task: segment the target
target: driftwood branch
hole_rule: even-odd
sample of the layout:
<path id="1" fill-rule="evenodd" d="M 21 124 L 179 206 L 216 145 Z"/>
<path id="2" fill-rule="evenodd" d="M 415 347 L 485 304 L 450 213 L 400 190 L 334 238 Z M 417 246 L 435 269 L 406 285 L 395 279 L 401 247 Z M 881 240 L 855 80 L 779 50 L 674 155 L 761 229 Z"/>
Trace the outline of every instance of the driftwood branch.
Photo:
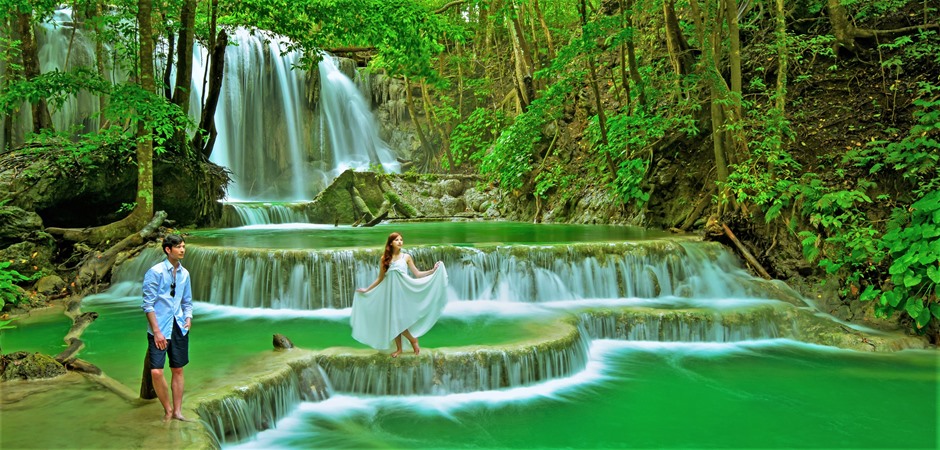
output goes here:
<path id="1" fill-rule="evenodd" d="M 82 288 L 105 277 L 110 270 L 117 258 L 119 252 L 131 246 L 139 245 L 143 243 L 145 238 L 149 236 L 155 232 L 167 217 L 167 213 L 163 211 L 158 211 L 150 222 L 139 231 L 128 236 L 102 253 L 97 253 L 89 257 L 82 265 L 79 269 L 76 279 L 77 288 Z"/>
<path id="2" fill-rule="evenodd" d="M 759 275 L 766 279 L 771 279 L 769 274 L 757 261 L 753 256 L 743 245 L 737 238 L 728 226 L 724 223 L 722 223 L 722 227 L 726 236 L 734 243 L 736 247 L 748 263 L 757 271 Z"/>
<path id="3" fill-rule="evenodd" d="M 715 185 L 708 192 L 708 193 L 700 199 L 691 213 L 686 218 L 678 228 L 683 231 L 688 231 L 688 230 L 702 214 L 705 208 L 711 203 L 711 199 L 715 191 Z"/>
<path id="4" fill-rule="evenodd" d="M 70 360 L 74 359 L 74 355 L 78 353 L 84 346 L 84 342 L 80 339 L 76 338 L 71 338 L 66 341 L 69 344 L 67 348 L 54 357 L 55 360 L 61 364 L 66 365 Z"/>
<path id="5" fill-rule="evenodd" d="M 371 227 L 376 225 L 386 219 L 388 216 L 391 204 L 387 199 L 381 204 L 380 208 L 373 219 L 362 226 Z"/>

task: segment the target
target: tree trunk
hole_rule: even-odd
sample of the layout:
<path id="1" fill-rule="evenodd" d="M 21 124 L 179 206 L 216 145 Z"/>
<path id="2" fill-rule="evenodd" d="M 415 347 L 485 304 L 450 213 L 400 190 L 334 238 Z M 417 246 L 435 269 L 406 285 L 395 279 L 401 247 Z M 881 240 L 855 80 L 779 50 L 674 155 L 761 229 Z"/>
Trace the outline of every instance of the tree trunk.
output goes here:
<path id="1" fill-rule="evenodd" d="M 836 47 L 840 46 L 854 53 L 858 50 L 857 46 L 855 42 L 854 26 L 851 21 L 845 8 L 842 4 L 842 0 L 827 0 L 827 11 L 836 41 Z"/>
<path id="2" fill-rule="evenodd" d="M 545 21 L 545 19 L 540 7 L 538 0 L 534 0 L 533 4 L 534 10 L 541 27 L 546 39 L 548 54 L 547 54 L 549 62 L 555 58 L 555 53 L 553 41 L 550 31 Z"/>
<path id="3" fill-rule="evenodd" d="M 153 143 L 152 132 L 141 118 L 138 122 L 137 131 L 137 158 L 138 172 L 136 205 L 130 216 L 132 231 L 139 229 L 150 220 L 154 212 L 153 185 Z M 154 44 L 152 24 L 152 0 L 138 0 L 138 14 L 140 49 L 140 86 L 146 92 L 155 93 L 154 70 Z"/>
<path id="4" fill-rule="evenodd" d="M 110 80 L 110 76 L 108 72 L 107 56 L 104 46 L 104 39 L 103 35 L 104 29 L 104 24 L 102 20 L 104 16 L 104 0 L 96 0 L 94 5 L 96 18 L 95 25 L 96 29 L 95 46 L 96 65 L 99 76 L 104 80 Z M 103 113 L 108 106 L 109 96 L 104 93 L 99 93 L 99 112 Z M 103 119 L 99 119 L 99 129 L 107 125 L 107 122 Z"/>
<path id="5" fill-rule="evenodd" d="M 731 91 L 731 99 L 734 110 L 734 118 L 737 122 L 743 118 L 741 102 L 742 94 L 742 77 L 741 60 L 740 39 L 737 15 L 738 5 L 737 0 L 723 0 L 729 35 L 729 52 Z"/>
<path id="6" fill-rule="evenodd" d="M 193 139 L 192 144 L 195 151 L 201 154 L 207 159 L 211 156 L 217 134 L 214 116 L 216 111 L 221 90 L 224 72 L 224 57 L 228 39 L 225 30 L 220 30 L 210 57 L 209 87 L 205 105 L 203 109 L 199 127 Z"/>
<path id="7" fill-rule="evenodd" d="M 631 78 L 638 91 L 639 102 L 641 107 L 645 109 L 647 102 L 642 78 L 638 70 L 634 40 L 631 36 L 626 42 L 627 50 L 628 62 L 630 69 Z M 633 0 L 626 0 L 627 8 L 630 12 L 626 18 L 628 27 L 633 27 L 632 11 L 634 3 Z"/>
<path id="8" fill-rule="evenodd" d="M 18 29 L 21 37 L 22 60 L 25 79 L 30 81 L 39 76 L 41 72 L 39 61 L 38 48 L 33 31 L 31 13 L 16 13 Z M 52 123 L 51 116 L 46 102 L 43 98 L 31 104 L 33 132 L 38 133 L 44 129 L 48 129 L 52 128 Z"/>
<path id="9" fill-rule="evenodd" d="M 781 118 L 785 117 L 785 105 L 787 78 L 788 63 L 787 56 L 787 40 L 786 19 L 784 5 L 784 0 L 775 0 L 776 9 L 775 22 L 777 45 L 778 69 L 776 84 L 775 103 Z"/>
<path id="10" fill-rule="evenodd" d="M 533 81 L 533 62 L 530 49 L 523 32 L 523 28 L 520 23 L 515 2 L 513 1 L 512 7 L 514 11 L 513 17 L 506 18 L 510 21 L 509 29 L 515 63 L 515 70 L 516 84 L 524 109 L 528 107 L 535 95 Z"/>
<path id="11" fill-rule="evenodd" d="M 442 121 L 437 116 L 433 108 L 430 97 L 427 91 L 427 84 L 422 81 L 421 86 L 424 108 L 427 115 L 428 111 L 433 117 L 438 132 L 442 141 L 440 146 L 444 149 L 445 156 L 447 160 L 451 172 L 455 169 L 455 164 L 449 143 L 447 140 L 450 133 L 443 128 Z"/>
<path id="12" fill-rule="evenodd" d="M 180 107 L 184 113 L 188 113 L 191 92 L 192 76 L 193 47 L 196 6 L 196 0 L 184 0 L 181 10 L 181 27 L 179 31 L 178 48 L 178 55 L 176 64 L 177 70 L 172 102 Z"/>
<path id="13" fill-rule="evenodd" d="M 180 28 L 179 32 L 177 66 L 175 85 L 173 92 L 172 102 L 177 105 L 184 114 L 188 114 L 189 110 L 192 79 L 193 46 L 196 6 L 196 0 L 184 0 L 181 10 Z M 186 149 L 187 132 L 181 128 L 175 132 L 174 139 L 178 149 Z M 168 56 L 168 60 L 173 59 Z"/>
<path id="14" fill-rule="evenodd" d="M 601 136 L 601 141 L 603 145 L 603 151 L 610 173 L 610 179 L 614 181 L 617 177 L 617 166 L 611 154 L 611 149 L 609 147 L 605 109 L 603 104 L 597 79 L 596 65 L 595 56 L 589 56 L 588 62 L 591 79 L 590 84 L 595 101 L 595 107 L 597 111 L 599 128 Z M 581 23 L 582 27 L 587 26 L 587 10 L 585 0 L 581 0 L 580 5 Z"/>
<path id="15" fill-rule="evenodd" d="M 663 4 L 665 29 L 667 48 L 673 68 L 676 74 L 681 77 L 691 73 L 694 60 L 690 52 L 690 47 L 680 27 L 675 8 L 675 0 L 665 0 Z"/>
<path id="16" fill-rule="evenodd" d="M 175 52 L 176 44 L 176 39 L 164 15 L 163 20 L 167 25 L 166 35 L 167 43 L 167 55 L 165 69 L 164 69 L 162 81 L 164 96 L 167 100 L 173 100 L 173 84 L 171 80 L 172 70 L 174 62 L 172 56 Z"/>
<path id="17" fill-rule="evenodd" d="M 411 120 L 414 125 L 422 148 L 426 154 L 425 169 L 429 168 L 433 153 L 418 119 L 414 106 L 414 102 L 412 92 L 411 93 L 412 88 L 408 77 L 405 77 L 406 106 Z"/>

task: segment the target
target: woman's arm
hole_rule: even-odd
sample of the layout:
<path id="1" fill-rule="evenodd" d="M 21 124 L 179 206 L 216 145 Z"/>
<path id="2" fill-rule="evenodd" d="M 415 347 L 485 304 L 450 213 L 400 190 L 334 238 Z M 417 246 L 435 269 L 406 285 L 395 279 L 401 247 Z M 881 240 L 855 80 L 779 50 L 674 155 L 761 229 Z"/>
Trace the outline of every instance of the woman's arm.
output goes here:
<path id="1" fill-rule="evenodd" d="M 386 270 L 380 263 L 380 270 L 379 274 L 377 278 L 369 287 L 365 288 L 359 288 L 355 291 L 363 293 L 371 291 L 374 287 L 381 283 L 384 279 Z"/>
<path id="2" fill-rule="evenodd" d="M 406 261 L 408 266 L 415 278 L 421 278 L 433 274 L 441 263 L 440 261 L 436 262 L 433 268 L 427 271 L 419 271 L 415 265 L 413 260 L 409 254 L 405 254 Z"/>

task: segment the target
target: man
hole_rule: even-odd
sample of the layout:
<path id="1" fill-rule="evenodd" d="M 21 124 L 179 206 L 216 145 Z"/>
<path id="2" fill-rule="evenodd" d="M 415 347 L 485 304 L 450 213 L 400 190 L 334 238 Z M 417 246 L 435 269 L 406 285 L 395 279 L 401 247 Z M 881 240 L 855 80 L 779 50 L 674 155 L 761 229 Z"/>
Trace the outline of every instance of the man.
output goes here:
<path id="1" fill-rule="evenodd" d="M 193 307 L 189 272 L 179 263 L 185 254 L 185 242 L 180 235 L 170 234 L 165 237 L 161 245 L 167 258 L 150 268 L 144 276 L 142 308 L 146 315 L 148 323 L 148 357 L 150 361 L 153 387 L 165 411 L 164 420 L 186 420 L 181 411 L 184 386 L 183 368 L 188 362 L 188 334 L 191 326 Z M 164 375 L 164 367 L 168 354 L 172 377 L 172 405 L 170 399 L 170 391 Z"/>

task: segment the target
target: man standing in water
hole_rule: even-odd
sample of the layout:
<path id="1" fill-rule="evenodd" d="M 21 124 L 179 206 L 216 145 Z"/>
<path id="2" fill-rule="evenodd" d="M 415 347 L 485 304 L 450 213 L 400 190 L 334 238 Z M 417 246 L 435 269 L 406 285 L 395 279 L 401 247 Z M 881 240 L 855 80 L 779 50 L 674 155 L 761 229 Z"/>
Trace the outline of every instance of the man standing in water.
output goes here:
<path id="1" fill-rule="evenodd" d="M 183 368 L 188 362 L 188 334 L 191 326 L 193 307 L 189 272 L 179 263 L 185 254 L 185 243 L 181 235 L 171 234 L 165 237 L 161 245 L 167 258 L 150 268 L 144 276 L 142 308 L 146 315 L 148 323 L 148 357 L 150 362 L 153 387 L 165 411 L 164 420 L 186 420 L 181 411 L 184 386 Z M 172 375 L 172 405 L 170 399 L 170 390 L 164 375 L 164 368 L 167 354 Z"/>

